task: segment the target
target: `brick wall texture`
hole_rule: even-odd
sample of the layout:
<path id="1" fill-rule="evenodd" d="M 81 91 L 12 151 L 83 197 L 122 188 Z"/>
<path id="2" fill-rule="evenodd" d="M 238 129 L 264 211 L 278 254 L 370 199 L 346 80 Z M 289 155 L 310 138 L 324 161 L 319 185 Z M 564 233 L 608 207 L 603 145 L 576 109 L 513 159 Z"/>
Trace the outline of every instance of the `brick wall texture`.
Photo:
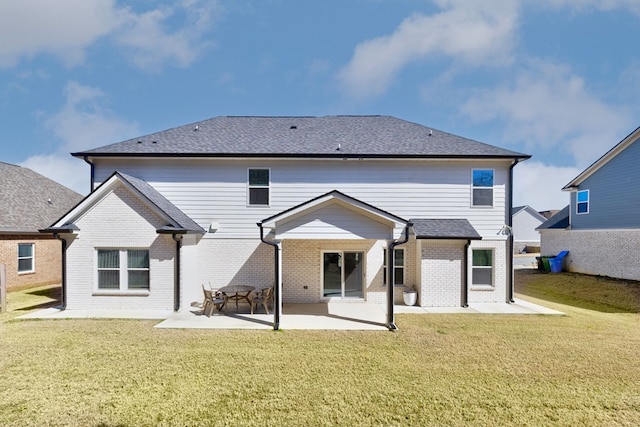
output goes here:
<path id="1" fill-rule="evenodd" d="M 61 257 L 61 242 L 51 236 L 17 235 L 0 236 L 0 264 L 4 264 L 5 268 L 7 284 L 7 289 L 13 289 L 31 287 L 35 286 L 61 283 L 62 278 Z M 30 243 L 34 244 L 34 265 L 35 271 L 26 273 L 18 273 L 18 243 Z"/>
<path id="2" fill-rule="evenodd" d="M 569 254 L 564 261 L 564 267 L 568 271 L 632 280 L 640 280 L 640 230 L 542 230 L 541 255 L 555 255 L 564 250 L 568 250 Z"/>
<path id="3" fill-rule="evenodd" d="M 115 190 L 86 212 L 76 223 L 81 231 L 78 237 L 69 241 L 67 253 L 67 309 L 98 310 L 102 309 L 115 310 L 172 310 L 174 299 L 174 267 L 175 244 L 170 235 L 158 235 L 155 230 L 165 225 L 166 221 L 153 212 L 125 187 L 119 185 Z M 128 295 L 107 295 L 97 289 L 96 252 L 100 248 L 135 249 L 150 249 L 150 290 L 147 295 L 141 292 Z"/>

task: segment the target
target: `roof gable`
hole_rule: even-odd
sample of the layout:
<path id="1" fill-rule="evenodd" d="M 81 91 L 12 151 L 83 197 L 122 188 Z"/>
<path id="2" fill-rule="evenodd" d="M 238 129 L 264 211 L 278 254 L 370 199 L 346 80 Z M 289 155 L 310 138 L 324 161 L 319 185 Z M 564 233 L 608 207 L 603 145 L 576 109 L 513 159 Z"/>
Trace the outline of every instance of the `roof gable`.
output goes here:
<path id="1" fill-rule="evenodd" d="M 546 218 L 531 207 L 527 205 L 523 206 L 521 206 L 512 208 L 511 213 L 512 217 L 514 217 L 525 212 L 527 213 L 537 220 L 541 222 L 547 221 L 546 220 Z"/>
<path id="2" fill-rule="evenodd" d="M 569 222 L 570 206 L 568 205 L 550 218 L 537 227 L 536 230 L 557 229 L 565 229 L 569 226 Z"/>
<path id="3" fill-rule="evenodd" d="M 327 205 L 336 203 L 345 208 L 360 212 L 372 218 L 377 218 L 381 221 L 392 222 L 405 225 L 409 222 L 404 219 L 366 203 L 345 194 L 337 190 L 334 190 L 324 194 L 265 219 L 260 224 L 267 228 L 274 228 L 278 222 L 289 221 L 312 210 L 320 208 Z"/>
<path id="4" fill-rule="evenodd" d="M 601 157 L 583 171 L 575 178 L 563 187 L 563 191 L 572 191 L 583 182 L 631 145 L 640 139 L 640 127 L 639 127 L 621 141 Z"/>
<path id="5" fill-rule="evenodd" d="M 72 232 L 76 228 L 74 222 L 85 212 L 109 194 L 117 183 L 121 183 L 140 198 L 143 202 L 170 223 L 157 230 L 161 233 L 199 233 L 204 234 L 204 230 L 196 223 L 145 181 L 119 172 L 114 172 L 111 176 L 76 206 L 45 231 L 55 231 Z"/>
<path id="6" fill-rule="evenodd" d="M 78 157 L 108 157 L 112 156 L 139 157 L 183 156 L 188 157 L 244 157 L 257 156 L 261 157 L 394 158 L 412 157 L 427 158 L 509 158 L 525 159 L 531 156 L 486 144 L 389 116 L 326 116 L 322 117 L 217 117 L 90 150 L 72 154 Z"/>

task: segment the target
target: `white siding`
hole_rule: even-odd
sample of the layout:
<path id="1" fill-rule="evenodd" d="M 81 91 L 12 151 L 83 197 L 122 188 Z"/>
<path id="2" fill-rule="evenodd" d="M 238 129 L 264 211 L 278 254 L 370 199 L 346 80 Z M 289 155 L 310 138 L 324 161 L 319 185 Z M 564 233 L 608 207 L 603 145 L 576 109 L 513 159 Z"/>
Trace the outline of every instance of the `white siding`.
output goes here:
<path id="1" fill-rule="evenodd" d="M 540 233 L 534 229 L 540 225 L 541 225 L 542 221 L 534 217 L 525 210 L 522 210 L 513 216 L 513 226 L 514 240 L 517 242 L 540 242 Z"/>
<path id="2" fill-rule="evenodd" d="M 314 210 L 306 215 L 277 225 L 276 239 L 352 239 L 356 237 L 367 239 L 393 238 L 393 223 L 386 224 L 373 220 L 336 204 L 330 204 Z"/>
<path id="3" fill-rule="evenodd" d="M 510 161 L 503 161 L 373 160 L 289 160 L 265 159 L 258 160 L 238 159 L 217 160 L 199 159 L 95 159 L 95 177 L 97 185 L 117 170 L 145 180 L 206 229 L 211 222 L 219 223 L 219 230 L 204 238 L 258 238 L 257 222 L 335 189 L 355 198 L 403 218 L 467 218 L 482 236 L 495 236 L 505 222 L 505 193 Z M 269 168 L 271 172 L 271 205 L 267 207 L 247 207 L 247 168 Z M 494 208 L 471 208 L 471 172 L 472 168 L 491 168 L 495 170 L 494 183 Z"/>

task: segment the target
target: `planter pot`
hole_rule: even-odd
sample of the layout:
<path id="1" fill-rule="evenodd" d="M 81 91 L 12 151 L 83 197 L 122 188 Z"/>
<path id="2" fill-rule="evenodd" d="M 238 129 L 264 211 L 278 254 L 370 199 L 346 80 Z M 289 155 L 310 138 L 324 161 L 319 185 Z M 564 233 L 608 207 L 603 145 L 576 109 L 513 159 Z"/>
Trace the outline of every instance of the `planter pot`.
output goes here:
<path id="1" fill-rule="evenodd" d="M 417 292 L 414 290 L 407 290 L 403 291 L 403 296 L 404 304 L 408 306 L 413 306 L 416 304 L 417 298 Z"/>

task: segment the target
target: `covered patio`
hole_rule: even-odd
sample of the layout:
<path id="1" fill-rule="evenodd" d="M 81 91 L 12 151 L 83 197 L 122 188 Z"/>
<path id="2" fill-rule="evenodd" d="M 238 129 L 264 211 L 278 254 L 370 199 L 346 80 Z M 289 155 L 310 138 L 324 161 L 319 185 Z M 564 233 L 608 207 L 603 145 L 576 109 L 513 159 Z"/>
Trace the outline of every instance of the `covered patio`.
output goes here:
<path id="1" fill-rule="evenodd" d="M 333 305 L 331 301 L 339 301 L 349 308 L 353 303 L 367 301 L 367 283 L 365 283 L 366 249 L 352 242 L 363 242 L 370 245 L 380 241 L 388 250 L 388 265 L 394 265 L 394 247 L 407 242 L 410 224 L 407 220 L 335 190 L 334 190 L 265 219 L 257 224 L 260 231 L 260 241 L 274 248 L 274 269 L 275 273 L 273 327 L 276 331 L 285 323 L 295 324 L 295 320 L 286 320 L 280 315 L 295 316 L 293 312 L 287 313 L 283 308 L 284 301 L 283 274 L 289 273 L 286 291 L 292 296 L 295 288 L 295 299 L 287 301 L 287 305 L 301 302 L 302 313 L 307 314 L 311 304 L 321 303 L 325 308 L 324 315 L 343 317 L 338 311 L 345 308 L 341 304 Z M 357 321 L 361 323 L 380 325 L 391 330 L 395 329 L 393 304 L 394 287 L 387 287 L 384 291 L 387 295 L 387 308 L 381 312 L 377 309 Z M 299 248 L 290 252 L 301 258 L 305 254 L 321 257 L 304 266 L 297 276 L 291 272 L 296 266 L 301 267 L 300 259 L 289 259 L 284 273 L 283 242 L 297 243 L 312 242 L 313 248 Z M 393 283 L 394 268 L 388 269 L 389 283 Z M 315 277 L 319 287 L 309 283 L 307 276 Z M 322 269 L 312 273 L 322 260 Z M 365 303 L 362 307 L 377 305 Z"/>

